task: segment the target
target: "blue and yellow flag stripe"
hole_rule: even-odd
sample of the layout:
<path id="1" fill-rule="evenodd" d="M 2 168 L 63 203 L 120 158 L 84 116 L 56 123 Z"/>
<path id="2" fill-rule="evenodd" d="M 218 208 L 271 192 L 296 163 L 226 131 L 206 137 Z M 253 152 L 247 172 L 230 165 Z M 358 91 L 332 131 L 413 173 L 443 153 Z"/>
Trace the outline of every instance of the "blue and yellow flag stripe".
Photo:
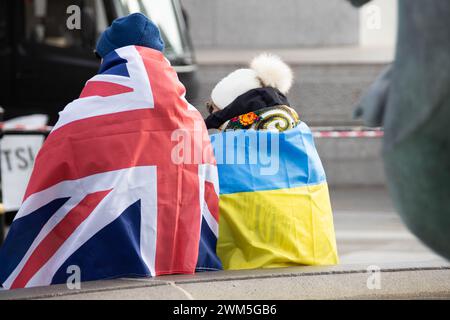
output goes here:
<path id="1" fill-rule="evenodd" d="M 281 133 L 277 132 L 248 130 L 239 130 L 220 133 L 211 136 L 219 171 L 220 189 L 220 194 L 227 194 L 239 192 L 249 192 L 297 187 L 320 184 L 326 181 L 324 169 L 315 148 L 312 133 L 305 123 L 301 122 L 296 128 Z"/>
<path id="2" fill-rule="evenodd" d="M 217 251 L 225 269 L 242 269 L 283 267 L 297 265 L 332 265 L 338 263 L 338 259 L 329 193 L 324 170 L 315 147 L 311 131 L 303 122 L 295 128 L 281 133 L 277 132 L 247 130 L 231 131 L 213 135 L 211 139 L 218 164 L 220 188 L 220 208 L 219 235 Z"/>

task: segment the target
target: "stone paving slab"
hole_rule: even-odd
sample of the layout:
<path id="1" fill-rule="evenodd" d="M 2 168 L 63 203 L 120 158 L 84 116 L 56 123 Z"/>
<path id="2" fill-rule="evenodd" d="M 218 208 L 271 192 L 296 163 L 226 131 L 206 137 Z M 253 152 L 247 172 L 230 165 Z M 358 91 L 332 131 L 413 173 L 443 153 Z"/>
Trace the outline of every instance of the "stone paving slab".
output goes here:
<path id="1" fill-rule="evenodd" d="M 304 65 L 327 64 L 332 65 L 377 64 L 385 64 L 393 61 L 395 52 L 394 48 L 389 46 L 378 46 L 374 47 L 368 46 L 339 46 L 337 47 L 301 48 L 275 48 L 246 50 L 239 49 L 235 50 L 217 49 L 201 49 L 196 51 L 197 62 L 200 66 L 215 65 L 247 65 L 251 59 L 261 52 L 270 52 L 279 55 L 287 63 L 291 65 Z"/>

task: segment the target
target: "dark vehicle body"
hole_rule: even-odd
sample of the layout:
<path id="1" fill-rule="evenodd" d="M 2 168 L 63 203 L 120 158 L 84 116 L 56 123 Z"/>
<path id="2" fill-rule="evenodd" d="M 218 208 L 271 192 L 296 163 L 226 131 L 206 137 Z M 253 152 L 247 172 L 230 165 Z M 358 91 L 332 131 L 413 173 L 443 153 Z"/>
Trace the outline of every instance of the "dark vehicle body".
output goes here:
<path id="1" fill-rule="evenodd" d="M 0 0 L 0 106 L 5 108 L 5 119 L 28 114 L 39 113 L 49 114 L 50 124 L 56 123 L 58 115 L 65 105 L 78 97 L 86 81 L 97 73 L 100 62 L 93 53 L 98 36 L 115 18 L 135 12 L 141 12 L 147 15 L 158 24 L 166 44 L 165 54 L 178 73 L 180 79 L 187 88 L 187 100 L 195 98 L 197 91 L 196 67 L 186 22 L 179 0 Z M 77 13 L 80 18 L 77 25 Z"/>

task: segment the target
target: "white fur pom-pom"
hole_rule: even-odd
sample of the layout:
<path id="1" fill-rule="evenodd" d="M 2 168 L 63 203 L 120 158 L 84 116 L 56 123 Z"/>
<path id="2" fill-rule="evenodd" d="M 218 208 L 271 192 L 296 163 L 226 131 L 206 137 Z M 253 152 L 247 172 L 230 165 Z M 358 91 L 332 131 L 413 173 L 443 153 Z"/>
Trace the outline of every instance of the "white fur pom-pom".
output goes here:
<path id="1" fill-rule="evenodd" d="M 279 89 L 284 95 L 288 92 L 292 85 L 293 79 L 293 74 L 291 68 L 277 56 L 271 54 L 263 53 L 252 60 L 250 67 L 256 72 L 258 76 L 265 86 L 273 87 Z"/>

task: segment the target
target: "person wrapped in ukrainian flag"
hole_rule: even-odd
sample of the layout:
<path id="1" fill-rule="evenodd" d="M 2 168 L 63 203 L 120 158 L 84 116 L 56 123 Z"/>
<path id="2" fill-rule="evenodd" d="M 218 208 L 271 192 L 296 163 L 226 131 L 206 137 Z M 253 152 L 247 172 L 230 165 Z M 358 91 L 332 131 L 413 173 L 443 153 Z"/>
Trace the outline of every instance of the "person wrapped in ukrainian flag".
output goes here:
<path id="1" fill-rule="evenodd" d="M 324 170 L 314 144 L 312 133 L 306 124 L 301 121 L 286 97 L 293 81 L 292 71 L 279 57 L 268 54 L 262 54 L 254 59 L 248 69 L 238 69 L 220 81 L 213 90 L 207 107 L 210 114 L 205 121 L 208 129 L 218 129 L 219 133 L 210 135 L 218 167 L 220 191 L 220 213 L 217 252 L 225 270 L 284 267 L 300 265 L 333 265 L 338 263 L 338 258 L 329 193 Z"/>

